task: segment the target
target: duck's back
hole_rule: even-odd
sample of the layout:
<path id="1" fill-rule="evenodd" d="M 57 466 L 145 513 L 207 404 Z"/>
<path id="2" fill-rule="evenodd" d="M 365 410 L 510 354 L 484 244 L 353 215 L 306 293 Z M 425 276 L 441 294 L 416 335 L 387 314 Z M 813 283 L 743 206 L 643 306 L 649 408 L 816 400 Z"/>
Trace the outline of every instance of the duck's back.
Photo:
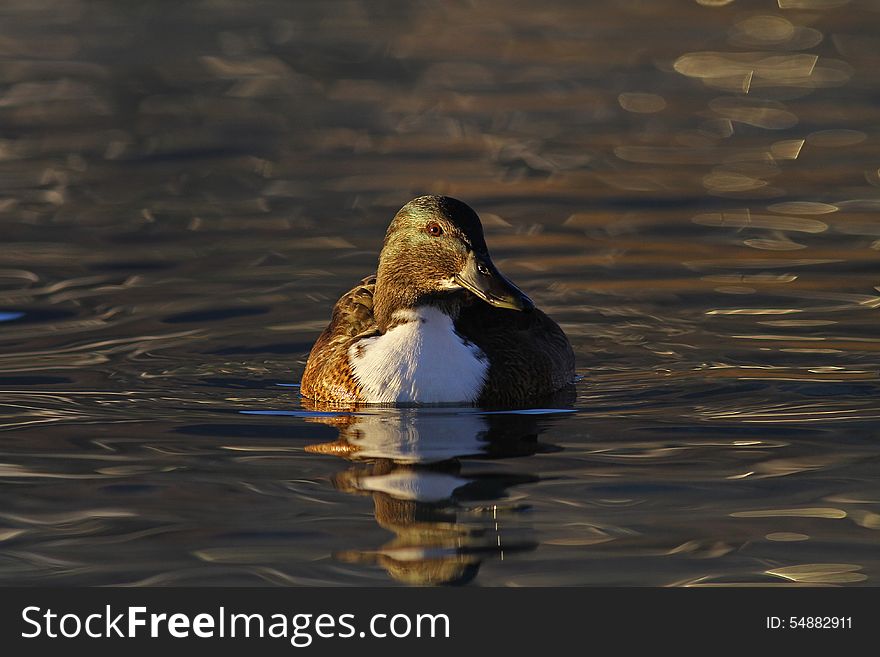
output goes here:
<path id="1" fill-rule="evenodd" d="M 330 323 L 321 334 L 311 350 L 301 384 L 301 395 L 316 401 L 341 402 L 360 402 L 359 389 L 350 366 L 348 350 L 355 341 L 378 333 L 373 314 L 373 295 L 376 279 L 374 275 L 366 278 L 357 286 L 342 296 L 334 306 Z"/>

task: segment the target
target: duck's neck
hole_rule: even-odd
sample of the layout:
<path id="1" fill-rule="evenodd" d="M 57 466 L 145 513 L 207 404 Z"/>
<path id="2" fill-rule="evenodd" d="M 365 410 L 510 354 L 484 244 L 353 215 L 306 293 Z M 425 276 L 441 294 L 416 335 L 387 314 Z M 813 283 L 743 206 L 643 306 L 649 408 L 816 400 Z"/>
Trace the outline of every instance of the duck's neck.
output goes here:
<path id="1" fill-rule="evenodd" d="M 428 306 L 436 308 L 454 320 L 458 317 L 462 302 L 461 295 L 451 291 L 428 291 L 420 290 L 418 285 L 393 270 L 389 271 L 380 266 L 377 276 L 373 297 L 373 312 L 377 326 L 381 333 L 385 333 L 393 327 L 405 322 L 412 314 L 398 311 L 411 311 L 421 307 Z"/>

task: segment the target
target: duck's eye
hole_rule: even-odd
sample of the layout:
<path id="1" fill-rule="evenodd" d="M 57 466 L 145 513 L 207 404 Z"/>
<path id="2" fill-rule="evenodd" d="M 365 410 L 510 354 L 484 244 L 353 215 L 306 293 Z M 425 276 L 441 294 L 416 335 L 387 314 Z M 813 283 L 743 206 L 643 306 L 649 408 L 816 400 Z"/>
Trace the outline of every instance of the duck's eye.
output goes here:
<path id="1" fill-rule="evenodd" d="M 439 223 L 435 222 L 429 222 L 426 227 L 426 231 L 431 235 L 437 237 L 443 235 L 443 230 Z"/>

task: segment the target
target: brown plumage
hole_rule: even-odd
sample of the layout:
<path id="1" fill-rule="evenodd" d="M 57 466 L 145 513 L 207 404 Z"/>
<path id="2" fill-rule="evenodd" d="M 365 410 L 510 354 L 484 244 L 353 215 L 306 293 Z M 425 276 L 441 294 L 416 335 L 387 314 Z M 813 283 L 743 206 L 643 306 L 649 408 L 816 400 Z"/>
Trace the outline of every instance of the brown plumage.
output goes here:
<path id="1" fill-rule="evenodd" d="M 478 347 L 489 366 L 474 402 L 482 406 L 521 405 L 541 399 L 569 385 L 574 379 L 574 355 L 568 340 L 557 324 L 541 311 L 491 264 L 478 216 L 465 203 L 446 197 L 428 196 L 415 199 L 399 210 L 386 234 L 377 275 L 368 277 L 338 300 L 333 310 L 331 320 L 312 348 L 302 380 L 301 395 L 311 400 L 352 405 L 369 401 L 351 363 L 376 341 L 362 342 L 385 335 L 402 324 L 416 321 L 409 312 L 430 306 L 452 319 L 455 334 L 461 338 L 466 348 Z"/>
<path id="2" fill-rule="evenodd" d="M 349 403 L 357 403 L 361 401 L 359 386 L 353 376 L 348 358 L 348 349 L 359 340 L 378 334 L 373 312 L 373 298 L 376 276 L 372 275 L 363 279 L 359 285 L 342 296 L 334 306 L 330 322 L 318 338 L 310 353 L 301 384 L 301 395 L 315 401 Z"/>

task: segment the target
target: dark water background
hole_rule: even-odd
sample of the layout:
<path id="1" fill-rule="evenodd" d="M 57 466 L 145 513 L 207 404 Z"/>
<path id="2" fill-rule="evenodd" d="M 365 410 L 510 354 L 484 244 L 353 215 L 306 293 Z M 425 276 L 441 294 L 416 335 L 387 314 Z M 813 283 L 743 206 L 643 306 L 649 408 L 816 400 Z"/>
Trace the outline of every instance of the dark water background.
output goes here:
<path id="1" fill-rule="evenodd" d="M 305 2 L 230 0 L 131 3 L 76 0 L 5 0 L 0 15 L 0 583 L 56 585 L 373 584 L 469 582 L 478 585 L 877 585 L 880 574 L 880 341 L 877 330 L 880 241 L 880 2 L 854 0 L 535 2 Z M 483 414 L 473 408 L 322 414 L 302 408 L 297 388 L 307 354 L 336 297 L 373 269 L 385 227 L 398 206 L 424 192 L 461 197 L 482 215 L 495 262 L 564 327 L 575 347 L 581 379 L 571 411 Z"/>

